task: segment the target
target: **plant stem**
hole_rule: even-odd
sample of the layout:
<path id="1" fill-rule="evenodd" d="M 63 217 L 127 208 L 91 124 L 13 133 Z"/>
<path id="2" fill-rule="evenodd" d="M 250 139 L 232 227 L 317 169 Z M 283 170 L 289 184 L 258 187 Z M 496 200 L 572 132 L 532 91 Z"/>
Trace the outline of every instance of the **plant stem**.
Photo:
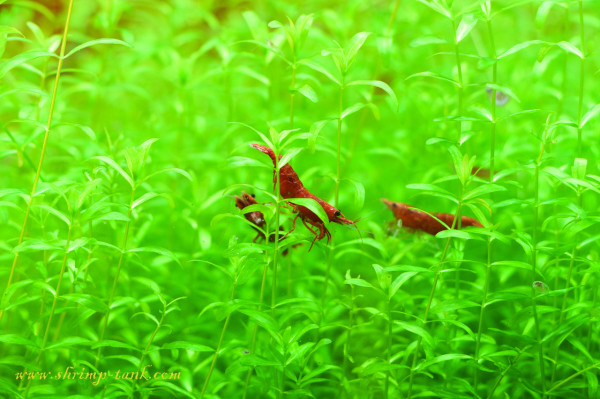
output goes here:
<path id="1" fill-rule="evenodd" d="M 39 365 L 40 360 L 43 353 L 46 347 L 48 337 L 52 320 L 54 315 L 58 298 L 60 295 L 60 289 L 62 284 L 63 276 L 65 272 L 71 240 L 72 225 L 69 224 L 67 237 L 63 259 L 55 293 L 50 311 L 43 338 L 41 346 L 37 356 L 35 360 L 35 366 Z M 32 380 L 30 379 L 23 397 L 27 398 L 31 384 Z"/>
<path id="2" fill-rule="evenodd" d="M 580 33 L 581 48 L 582 56 L 580 59 L 580 76 L 578 110 L 578 125 L 577 148 L 577 156 L 581 158 L 582 150 L 582 135 L 583 127 L 581 126 L 583 113 L 583 101 L 584 83 L 585 61 L 585 38 L 584 31 L 583 8 L 583 1 L 579 0 L 579 11 Z"/>
<path id="3" fill-rule="evenodd" d="M 99 338 L 99 344 L 103 341 L 107 326 L 113 301 L 120 272 L 123 262 L 127 247 L 126 247 L 131 223 L 132 209 L 135 197 L 135 187 L 133 187 L 131 191 L 130 203 L 129 204 L 127 218 L 124 235 L 122 243 L 121 252 L 111 291 L 107 305 L 108 307 L 101 330 Z M 99 346 L 96 358 L 95 365 L 97 369 L 101 356 L 102 346 Z"/>
<path id="4" fill-rule="evenodd" d="M 460 260 L 456 262 L 455 273 L 455 299 L 458 300 L 460 299 L 460 280 L 461 282 L 460 273 L 460 268 L 461 264 Z M 457 208 L 454 220 L 451 228 L 456 229 L 461 229 L 461 202 L 458 202 Z M 464 187 L 461 183 L 460 190 L 460 197 L 461 199 L 464 191 Z"/>
<path id="5" fill-rule="evenodd" d="M 292 267 L 292 263 L 290 257 L 288 257 L 287 264 L 287 278 L 286 291 L 286 295 L 288 299 L 291 298 L 292 288 L 292 272 L 293 274 Z"/>
<path id="6" fill-rule="evenodd" d="M 46 296 L 47 290 L 43 289 L 42 292 L 42 297 L 40 306 L 39 319 L 35 334 L 35 335 L 39 337 L 41 332 L 42 324 L 42 318 L 45 308 Z M 47 250 L 43 250 L 42 260 L 43 266 L 45 270 L 48 270 L 48 261 Z M 45 238 L 46 236 L 46 231 L 45 224 L 42 223 L 41 228 L 42 237 Z"/>
<path id="7" fill-rule="evenodd" d="M 261 286 L 259 302 L 258 311 L 261 311 L 263 302 L 266 279 L 268 267 L 268 261 L 265 261 L 265 265 L 263 271 Z M 251 367 L 248 371 L 246 378 L 243 395 L 243 399 L 246 399 L 249 384 L 253 369 Z M 250 353 L 255 353 L 257 335 L 258 329 L 258 325 L 255 325 L 254 328 L 253 336 L 252 340 Z"/>
<path id="8" fill-rule="evenodd" d="M 562 72 L 562 95 L 560 98 L 558 105 L 557 114 L 559 118 L 562 116 L 565 103 L 565 99 L 567 91 L 569 81 L 568 76 L 568 62 L 570 55 L 569 53 L 565 52 L 563 57 Z M 563 29 L 563 38 L 567 39 L 570 35 L 569 16 L 569 8 L 565 6 L 565 13 Z"/>
<path id="9" fill-rule="evenodd" d="M 286 364 L 288 360 L 288 356 L 287 356 L 289 348 L 285 344 L 284 349 L 284 353 L 282 363 L 282 373 L 280 381 L 280 388 L 277 393 L 277 398 L 280 399 L 282 398 L 285 392 L 285 380 Z"/>
<path id="10" fill-rule="evenodd" d="M 597 309 L 598 289 L 597 284 L 592 285 L 594 288 L 593 287 L 593 291 L 594 289 L 591 309 Z M 586 348 L 588 352 L 593 348 L 591 347 L 592 341 L 592 335 L 593 329 L 590 325 L 590 329 L 589 327 L 588 332 L 586 343 Z"/>
<path id="11" fill-rule="evenodd" d="M 495 391 L 504 377 L 515 363 L 516 363 L 523 352 L 524 351 L 520 351 L 512 362 L 506 367 L 498 378 L 495 384 L 491 390 L 487 398 L 490 399 L 492 398 Z"/>
<path id="12" fill-rule="evenodd" d="M 60 318 L 55 332 L 53 338 L 53 342 L 57 340 L 60 334 L 67 312 L 63 312 Z M 87 265 L 86 270 L 86 275 L 91 260 L 93 251 L 91 249 L 89 250 L 86 262 Z M 78 273 L 77 273 L 74 281 L 70 288 L 69 295 L 75 291 L 75 281 L 76 283 Z M 89 221 L 90 225 L 90 240 L 92 239 L 91 230 L 91 220 Z M 79 309 L 80 303 L 77 304 L 77 309 Z M 83 282 L 87 281 L 85 278 Z"/>
<path id="13" fill-rule="evenodd" d="M 440 261 L 438 264 L 431 289 L 426 307 L 425 313 L 422 322 L 423 327 L 427 322 L 429 313 L 439 278 L 442 265 L 444 262 L 449 246 L 452 237 L 448 237 L 441 256 Z M 416 348 L 413 357 L 412 364 L 410 373 L 409 386 L 407 396 L 408 399 L 412 398 L 412 392 L 414 373 L 422 339 L 423 338 L 419 335 L 417 342 Z"/>
<path id="14" fill-rule="evenodd" d="M 138 377 L 141 370 L 142 370 L 143 362 L 154 339 L 156 335 L 162 326 L 163 324 L 166 313 L 166 306 L 165 306 L 158 324 L 150 337 L 140 359 L 136 374 Z M 132 398 L 137 386 L 137 380 L 133 378 L 133 383 Z"/>
<path id="15" fill-rule="evenodd" d="M 490 165 L 489 182 L 493 184 L 495 164 L 495 153 L 496 119 L 496 89 L 492 88 L 491 112 L 492 118 L 490 132 Z M 495 61 L 492 67 L 492 84 L 497 84 L 497 65 L 498 61 L 492 27 L 491 23 L 491 19 L 487 19 L 487 24 L 490 42 L 491 56 Z"/>
<path id="16" fill-rule="evenodd" d="M 289 129 L 291 130 L 293 129 L 294 121 L 294 104 L 295 92 L 296 70 L 296 64 L 294 59 L 294 62 L 292 66 L 292 78 L 291 85 L 290 104 L 289 125 Z"/>
<path id="17" fill-rule="evenodd" d="M 566 304 L 567 304 L 568 292 L 569 287 L 573 269 L 574 265 L 574 261 L 576 254 L 576 246 L 574 246 L 572 250 L 570 263 L 566 279 L 565 287 L 565 291 L 563 296 L 558 325 L 554 328 L 559 330 L 564 320 Z M 551 384 L 554 384 L 555 377 L 560 346 L 560 341 L 555 348 L 553 365 L 551 379 Z"/>
<path id="18" fill-rule="evenodd" d="M 437 267 L 428 301 L 422 323 L 423 328 L 427 322 L 429 313 L 441 271 L 442 264 L 444 264 L 452 236 L 447 238 L 440 260 Z M 411 398 L 414 373 L 422 339 L 419 335 L 415 352 L 414 352 L 410 375 L 409 388 L 407 398 Z M 464 188 L 461 183 L 460 193 L 458 201 L 456 213 L 450 229 L 455 229 L 459 220 L 462 204 L 462 199 Z"/>
<path id="19" fill-rule="evenodd" d="M 536 339 L 538 343 L 538 353 L 541 378 L 542 392 L 545 394 L 546 389 L 545 384 L 545 375 L 544 354 L 543 345 L 540 333 L 539 322 L 536 303 L 536 292 L 534 284 L 537 276 L 536 272 L 537 264 L 537 229 L 539 206 L 539 170 L 545 146 L 544 140 L 542 143 L 539 155 L 535 165 L 534 190 L 533 218 L 532 227 L 532 284 L 531 289 L 532 295 L 531 299 L 536 335 Z"/>
<path id="20" fill-rule="evenodd" d="M 31 191 L 29 197 L 26 209 L 25 214 L 18 241 L 16 246 L 19 246 L 23 241 L 29 215 L 34 198 L 37 185 L 39 180 L 48 142 L 51 125 L 61 71 L 65 53 L 68 30 L 70 22 L 74 0 L 70 0 L 68 7 L 61 45 L 54 86 L 51 100 L 49 113 L 42 145 L 40 157 Z M 15 252 L 5 291 L 2 296 L 2 300 L 12 282 L 19 255 L 18 251 Z M 4 314 L 4 310 L 0 309 L 0 323 Z"/>
<path id="21" fill-rule="evenodd" d="M 392 354 L 392 324 L 393 326 L 392 314 L 391 307 L 392 309 L 391 298 L 391 285 L 388 293 L 387 314 L 388 318 L 387 345 L 386 351 L 387 353 L 387 358 L 388 366 L 391 362 Z M 391 370 L 387 370 L 386 374 L 385 385 L 384 398 L 387 399 L 389 396 L 389 381 L 391 374 Z"/>
<path id="22" fill-rule="evenodd" d="M 217 360 L 227 328 L 231 315 L 231 311 L 227 316 L 224 323 L 215 353 L 212 360 L 211 365 L 203 386 L 202 390 L 198 399 L 202 399 L 205 393 Z M 236 285 L 236 280 L 232 283 L 231 301 L 233 301 L 235 293 Z M 256 329 L 255 332 L 256 335 Z"/>
<path id="23" fill-rule="evenodd" d="M 271 313 L 274 313 L 276 299 L 277 277 L 278 256 L 279 248 L 279 243 L 280 231 L 279 227 L 280 223 L 280 204 L 281 200 L 280 185 L 280 176 L 279 169 L 280 171 L 279 160 L 279 152 L 278 150 L 275 157 L 276 161 L 276 187 L 277 205 L 275 211 L 275 236 L 273 252 L 273 269 L 272 286 L 271 309 Z"/>
<path id="24" fill-rule="evenodd" d="M 394 8 L 390 17 L 386 30 L 386 36 L 389 36 L 390 33 L 396 18 L 397 13 L 401 2 L 401 0 L 396 0 L 395 3 Z"/>
<path id="25" fill-rule="evenodd" d="M 337 168 L 336 176 L 335 197 L 334 206 L 337 208 L 339 204 L 339 189 L 341 177 L 341 141 L 342 123 L 343 101 L 344 83 L 343 80 L 340 87 L 339 104 L 338 122 L 337 135 L 337 156 L 336 161 Z"/>
<path id="26" fill-rule="evenodd" d="M 549 393 L 555 390 L 569 381 L 579 375 L 592 369 L 596 368 L 600 366 L 600 362 L 598 362 L 584 369 L 577 372 L 565 379 L 550 388 L 546 393 Z"/>
<path id="27" fill-rule="evenodd" d="M 330 247 L 326 271 L 325 275 L 324 284 L 321 300 L 321 321 L 324 317 L 324 308 L 325 300 L 329 282 L 331 269 L 331 266 L 333 258 L 334 246 Z"/>
<path id="28" fill-rule="evenodd" d="M 458 79 L 458 86 L 457 90 L 458 98 L 458 116 L 459 118 L 463 116 L 463 79 L 461 57 L 460 59 L 459 43 L 456 37 L 456 25 L 453 18 L 451 18 L 452 28 L 455 35 L 455 53 L 457 69 Z M 457 139 L 457 144 L 460 145 L 462 138 L 462 121 L 458 120 Z"/>
<path id="29" fill-rule="evenodd" d="M 474 383 L 474 390 L 477 394 L 478 386 L 478 372 L 479 374 L 478 364 L 480 351 L 481 337 L 483 329 L 483 323 L 486 301 L 487 303 L 487 296 L 489 287 L 489 283 L 491 271 L 491 256 L 492 238 L 488 236 L 487 257 L 487 262 L 485 278 L 479 318 L 474 359 L 475 360 Z"/>
<path id="30" fill-rule="evenodd" d="M 351 292 L 351 306 L 348 313 L 348 331 L 346 341 L 344 347 L 343 370 L 342 384 L 341 382 L 338 393 L 338 397 L 341 397 L 341 394 L 344 389 L 345 385 L 344 377 L 350 372 L 349 359 L 349 353 L 351 345 L 352 332 L 353 324 L 353 314 L 355 306 L 354 299 L 355 298 L 354 291 L 354 285 L 349 285 Z"/>

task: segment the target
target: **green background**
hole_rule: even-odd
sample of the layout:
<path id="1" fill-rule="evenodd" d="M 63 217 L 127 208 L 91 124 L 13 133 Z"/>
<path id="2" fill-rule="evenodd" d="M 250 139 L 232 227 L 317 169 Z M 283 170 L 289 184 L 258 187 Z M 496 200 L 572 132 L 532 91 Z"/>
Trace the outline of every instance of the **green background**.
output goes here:
<path id="1" fill-rule="evenodd" d="M 591 398 L 598 397 L 599 192 L 599 47 L 600 7 L 597 1 L 475 1 L 471 0 L 321 1 L 74 1 L 68 20 L 69 1 L 0 1 L 0 313 L 0 397 L 281 398 L 530 397 Z M 249 143 L 267 144 L 286 156 L 310 192 L 340 209 L 357 227 L 326 223 L 333 242 L 319 241 L 307 252 L 314 235 L 298 221 L 294 232 L 279 243 L 261 241 L 235 204 L 234 195 L 254 193 L 273 236 L 277 220 L 285 232 L 292 228 L 293 211 L 273 190 L 272 163 Z M 402 228 L 379 198 L 406 203 L 430 213 L 441 212 L 476 217 L 485 227 L 443 231 L 435 236 Z M 175 373 L 173 378 L 144 380 L 108 378 L 96 386 L 89 381 L 17 379 L 22 371 L 140 371 L 148 364 L 153 371 Z"/>

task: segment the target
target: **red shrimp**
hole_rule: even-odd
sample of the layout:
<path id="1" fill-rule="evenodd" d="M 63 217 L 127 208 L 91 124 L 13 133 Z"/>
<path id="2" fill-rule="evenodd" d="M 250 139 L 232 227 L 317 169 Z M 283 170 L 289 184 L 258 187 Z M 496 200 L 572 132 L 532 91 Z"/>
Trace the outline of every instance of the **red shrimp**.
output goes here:
<path id="1" fill-rule="evenodd" d="M 263 213 L 259 211 L 244 213 L 244 217 L 251 223 L 264 231 L 266 227 L 266 222 Z M 251 205 L 259 204 L 255 199 L 254 194 L 250 195 L 243 191 L 241 197 L 235 196 L 236 206 L 241 210 Z M 252 242 L 254 242 L 260 237 L 265 237 L 261 230 L 254 228 L 258 233 Z"/>
<path id="2" fill-rule="evenodd" d="M 428 214 L 411 208 L 407 205 L 403 203 L 390 201 L 385 198 L 380 200 L 391 209 L 395 218 L 401 220 L 403 226 L 408 228 L 425 231 L 427 233 L 434 235 L 443 230 L 448 229 L 443 224 Z M 434 216 L 451 228 L 456 216 L 446 213 L 435 213 Z M 471 217 L 461 216 L 461 227 L 475 226 L 476 227 L 483 227 L 478 221 Z"/>
<path id="3" fill-rule="evenodd" d="M 297 198 L 311 198 L 318 202 L 323 208 L 330 222 L 342 224 L 350 224 L 355 226 L 355 222 L 345 218 L 339 210 L 311 193 L 305 188 L 298 176 L 289 163 L 280 168 L 279 178 L 280 180 L 280 194 L 284 199 Z M 309 231 L 315 235 L 309 250 L 310 251 L 315 241 L 320 240 L 327 236 L 327 244 L 329 244 L 331 239 L 331 234 L 317 215 L 309 209 L 300 205 L 291 204 L 294 210 L 298 212 L 294 219 L 292 228 L 286 235 L 292 232 L 295 228 L 296 219 L 300 217 L 303 223 Z M 269 147 L 257 144 L 251 144 L 252 147 L 268 155 L 276 168 L 276 160 L 274 151 Z M 277 177 L 274 170 L 274 186 L 276 185 Z M 315 230 L 311 229 L 309 225 L 313 226 Z M 282 157 L 280 153 L 279 160 Z M 318 232 L 314 231 L 318 228 Z"/>
<path id="4" fill-rule="evenodd" d="M 244 217 L 254 225 L 253 227 L 257 232 L 257 234 L 253 241 L 254 243 L 259 238 L 265 238 L 265 234 L 263 232 L 266 228 L 266 221 L 262 212 L 258 211 L 244 213 Z M 246 192 L 242 192 L 242 197 L 235 196 L 236 206 L 241 210 L 251 205 L 259 204 L 256 200 L 254 194 L 247 194 Z M 270 234 L 268 242 L 275 242 L 275 234 Z M 286 256 L 288 253 L 288 247 L 282 252 L 282 256 Z M 291 248 L 295 248 L 301 245 L 301 243 L 297 243 L 291 246 Z M 285 240 L 285 235 L 280 235 L 279 241 Z M 281 226 L 280 228 L 281 233 L 285 231 Z M 262 231 L 258 229 L 259 227 Z"/>

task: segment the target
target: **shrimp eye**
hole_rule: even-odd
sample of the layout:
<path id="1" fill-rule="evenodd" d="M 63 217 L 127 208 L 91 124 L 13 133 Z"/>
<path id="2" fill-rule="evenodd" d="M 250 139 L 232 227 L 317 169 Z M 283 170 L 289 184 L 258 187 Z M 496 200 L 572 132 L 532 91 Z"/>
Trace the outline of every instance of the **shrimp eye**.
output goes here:
<path id="1" fill-rule="evenodd" d="M 341 214 L 342 213 L 338 210 L 336 210 L 336 212 L 334 214 L 335 217 L 339 217 Z"/>
<path id="2" fill-rule="evenodd" d="M 251 195 L 252 198 L 255 198 L 255 194 L 253 192 Z"/>
<path id="3" fill-rule="evenodd" d="M 394 201 L 394 203 L 392 203 L 392 207 L 397 207 L 397 205 Z"/>

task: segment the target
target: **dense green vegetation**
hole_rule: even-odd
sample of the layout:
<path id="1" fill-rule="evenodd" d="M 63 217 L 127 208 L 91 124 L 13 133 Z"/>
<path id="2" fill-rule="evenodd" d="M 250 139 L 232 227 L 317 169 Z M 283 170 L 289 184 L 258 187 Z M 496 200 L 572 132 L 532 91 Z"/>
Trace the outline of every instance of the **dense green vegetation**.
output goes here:
<path id="1" fill-rule="evenodd" d="M 0 0 L 0 398 L 122 397 L 157 398 L 592 398 L 598 397 L 599 339 L 598 285 L 600 281 L 599 58 L 600 4 L 595 0 L 497 0 L 287 1 Z M 273 164 L 249 143 L 268 145 L 292 165 L 309 191 L 340 209 L 357 227 L 326 223 L 333 240 L 318 240 L 308 253 L 314 235 L 297 220 L 295 231 L 279 242 L 296 215 L 273 187 Z M 379 198 L 407 203 L 428 213 L 443 212 L 475 217 L 485 227 L 444 230 L 435 236 L 402 228 Z M 242 192 L 253 193 L 260 205 L 245 209 L 264 213 L 268 241 L 260 238 L 234 202 Z M 64 377 L 67 372 L 111 372 L 103 378 Z"/>

